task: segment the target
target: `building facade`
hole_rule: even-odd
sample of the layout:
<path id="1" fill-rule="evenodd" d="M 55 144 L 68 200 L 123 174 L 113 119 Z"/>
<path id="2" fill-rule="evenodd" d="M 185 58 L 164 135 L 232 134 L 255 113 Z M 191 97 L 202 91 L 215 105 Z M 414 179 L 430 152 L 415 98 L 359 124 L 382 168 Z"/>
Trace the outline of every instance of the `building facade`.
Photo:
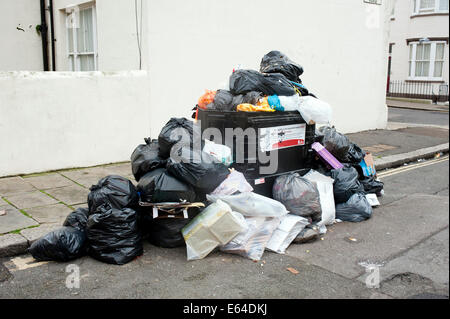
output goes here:
<path id="1" fill-rule="evenodd" d="M 442 100 L 448 99 L 449 69 L 449 0 L 397 0 L 391 14 L 389 47 L 390 55 L 390 67 L 388 91 L 388 95 L 403 97 L 432 99 L 436 100 L 438 96 L 443 95 Z"/>

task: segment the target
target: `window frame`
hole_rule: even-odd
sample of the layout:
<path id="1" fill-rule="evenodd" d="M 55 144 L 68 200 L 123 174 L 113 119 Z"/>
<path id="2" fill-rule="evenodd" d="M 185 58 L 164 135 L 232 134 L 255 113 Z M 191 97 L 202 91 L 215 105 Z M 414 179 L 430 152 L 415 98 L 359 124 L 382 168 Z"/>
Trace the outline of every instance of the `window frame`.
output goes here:
<path id="1" fill-rule="evenodd" d="M 421 1 L 424 1 L 422 0 L 413 0 L 414 2 L 413 12 L 413 16 L 426 15 L 438 13 L 449 13 L 449 10 L 440 10 L 440 6 L 441 2 L 445 0 L 434 0 L 434 6 L 431 8 L 424 9 L 420 9 Z"/>
<path id="2" fill-rule="evenodd" d="M 412 50 L 412 54 L 409 55 L 408 62 L 408 80 L 431 81 L 442 81 L 444 72 L 445 62 L 445 45 L 448 44 L 444 41 L 428 41 L 424 42 L 417 41 L 413 42 L 410 42 L 408 46 L 409 52 Z M 430 56 L 429 60 L 422 60 L 418 61 L 428 61 L 429 63 L 428 76 L 417 76 L 415 75 L 417 59 L 416 60 L 417 48 L 417 44 L 430 44 Z M 437 50 L 437 44 L 444 44 L 444 55 L 442 60 L 438 60 L 437 62 L 443 61 L 442 66 L 441 77 L 434 77 L 435 70 L 435 66 Z"/>
<path id="3" fill-rule="evenodd" d="M 95 3 L 84 4 L 79 6 L 79 12 L 74 12 L 78 15 L 80 11 L 92 9 L 92 22 L 93 26 L 92 28 L 93 48 L 93 52 L 78 52 L 78 32 L 79 28 L 71 28 L 67 27 L 70 23 L 67 20 L 71 16 L 68 14 L 66 15 L 66 31 L 67 42 L 66 55 L 68 62 L 69 66 L 69 70 L 73 72 L 91 72 L 89 71 L 81 71 L 81 56 L 94 56 L 94 71 L 98 71 L 98 64 L 97 29 L 96 7 Z M 70 33 L 72 33 L 72 40 L 73 52 L 70 51 Z M 79 15 L 76 19 L 80 19 Z"/>

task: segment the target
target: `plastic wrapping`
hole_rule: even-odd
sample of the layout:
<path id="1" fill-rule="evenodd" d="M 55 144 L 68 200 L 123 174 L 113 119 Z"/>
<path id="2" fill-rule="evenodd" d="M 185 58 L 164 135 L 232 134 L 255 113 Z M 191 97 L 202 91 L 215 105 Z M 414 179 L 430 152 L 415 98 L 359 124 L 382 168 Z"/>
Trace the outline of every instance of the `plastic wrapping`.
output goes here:
<path id="1" fill-rule="evenodd" d="M 238 192 L 243 193 L 248 192 L 252 192 L 253 190 L 252 186 L 248 183 L 244 175 L 236 170 L 232 170 L 230 174 L 210 195 L 232 195 Z"/>
<path id="2" fill-rule="evenodd" d="M 366 220 L 370 218 L 373 212 L 371 204 L 368 201 L 365 195 L 361 193 L 357 193 L 352 195 L 348 201 L 344 203 L 338 204 L 336 207 L 336 218 L 343 221 L 354 222 L 360 222 Z"/>
<path id="3" fill-rule="evenodd" d="M 279 51 L 271 51 L 263 57 L 260 66 L 260 71 L 264 73 L 280 73 L 286 76 L 289 80 L 294 81 L 299 81 L 299 77 L 303 74 L 303 67 L 300 65 L 292 61 L 284 54 Z"/>
<path id="4" fill-rule="evenodd" d="M 175 177 L 193 186 L 195 190 L 201 193 L 207 194 L 215 190 L 226 178 L 230 173 L 227 167 L 212 156 L 202 151 L 196 151 L 186 147 L 182 147 L 177 151 L 177 155 L 180 156 L 181 160 L 177 161 L 172 158 L 169 159 L 167 166 L 167 170 Z"/>
<path id="5" fill-rule="evenodd" d="M 250 217 L 245 217 L 246 224 L 246 228 L 229 242 L 228 244 L 220 247 L 220 250 L 227 253 L 236 254 L 256 261 L 261 259 L 267 244 L 272 236 L 273 233 L 280 223 L 280 218 Z"/>
<path id="6" fill-rule="evenodd" d="M 276 179 L 273 188 L 273 198 L 285 205 L 286 209 L 292 214 L 304 217 L 309 217 L 315 221 L 319 221 L 321 217 L 321 209 L 319 193 L 316 186 L 311 182 L 303 178 L 297 173 L 281 175 Z"/>
<path id="7" fill-rule="evenodd" d="M 119 209 L 111 208 L 105 205 L 98 208 L 96 212 L 89 217 L 87 229 L 87 233 L 89 244 L 89 255 L 98 260 L 108 263 L 121 265 L 127 263 L 143 253 L 142 237 L 138 227 L 138 215 L 135 210 L 128 208 Z"/>
<path id="8" fill-rule="evenodd" d="M 273 109 L 269 106 L 264 106 L 254 105 L 245 103 L 243 104 L 239 104 L 237 107 L 237 111 L 244 112 L 275 112 L 275 109 Z"/>
<path id="9" fill-rule="evenodd" d="M 358 179 L 359 176 L 357 170 L 353 167 L 349 165 L 345 165 L 343 168 L 336 170 L 331 170 L 329 174 L 334 180 L 333 191 L 334 193 L 335 203 L 338 204 L 347 202 L 352 195 L 356 193 L 364 192 L 364 189 Z"/>
<path id="10" fill-rule="evenodd" d="M 134 151 L 131 156 L 131 162 L 132 172 L 136 180 L 139 181 L 142 176 L 151 171 L 157 168 L 165 167 L 167 161 L 158 156 L 159 150 L 159 145 L 156 139 L 151 142 L 149 138 L 144 140 L 146 144 L 142 144 L 137 147 Z"/>
<path id="11" fill-rule="evenodd" d="M 160 133 L 158 138 L 159 146 L 159 156 L 165 159 L 169 157 L 171 152 L 172 146 L 181 141 L 192 143 L 194 134 L 194 126 L 193 122 L 185 118 L 171 118 L 169 122 L 164 126 Z"/>
<path id="12" fill-rule="evenodd" d="M 90 193 L 88 195 L 88 200 L 89 210 L 91 214 L 96 212 L 97 208 L 107 203 L 111 208 L 120 209 L 127 207 L 135 207 L 138 203 L 138 194 L 135 187 L 131 181 L 123 177 L 115 175 L 111 175 L 103 178 L 99 181 L 97 185 L 93 185 L 90 189 Z"/>
<path id="13" fill-rule="evenodd" d="M 318 124 L 328 124 L 332 119 L 332 110 L 331 106 L 327 103 L 311 96 L 301 96 L 300 99 L 299 109 L 298 110 L 303 118 L 307 123 L 311 123 L 311 121 Z"/>
<path id="14" fill-rule="evenodd" d="M 240 213 L 247 217 L 281 217 L 287 214 L 288 212 L 283 204 L 277 201 L 267 197 L 252 192 L 248 192 L 235 195 L 207 195 L 208 201 L 212 202 L 216 202 L 220 200 L 226 203 L 230 206 L 232 210 Z"/>
<path id="15" fill-rule="evenodd" d="M 290 96 L 296 93 L 295 92 L 294 88 L 284 75 L 279 73 L 265 74 L 252 70 L 237 70 L 230 76 L 230 92 L 234 95 L 244 94 L 253 91 L 261 92 L 265 95 L 283 95 Z"/>
<path id="16" fill-rule="evenodd" d="M 216 91 L 214 91 L 206 90 L 204 94 L 200 97 L 197 104 L 200 108 L 205 109 L 207 108 L 207 106 L 213 103 L 216 95 Z"/>
<path id="17" fill-rule="evenodd" d="M 233 157 L 232 153 L 231 148 L 225 145 L 219 144 L 217 144 L 208 140 L 203 140 L 205 141 L 205 145 L 203 148 L 203 152 L 205 152 L 214 157 L 220 162 L 222 162 L 224 165 L 229 166 L 233 163 Z"/>
<path id="18" fill-rule="evenodd" d="M 333 187 L 334 180 L 333 179 L 318 172 L 314 170 L 310 170 L 307 174 L 302 177 L 312 182 L 316 186 L 320 196 L 320 202 L 322 215 L 321 216 L 321 221 L 317 224 L 322 225 L 332 225 L 335 221 L 335 205 Z"/>
<path id="19" fill-rule="evenodd" d="M 63 224 L 63 226 L 69 227 L 73 227 L 79 230 L 84 231 L 86 230 L 88 218 L 89 218 L 89 209 L 87 208 L 78 208 L 67 216 Z"/>
<path id="20" fill-rule="evenodd" d="M 365 152 L 358 146 L 350 141 L 346 136 L 336 131 L 335 127 L 329 127 L 325 126 L 320 128 L 317 132 L 317 136 L 323 136 L 322 143 L 327 150 L 341 162 L 346 163 L 359 164 L 363 160 L 365 156 Z"/>
<path id="21" fill-rule="evenodd" d="M 266 249 L 267 249 L 280 254 L 284 254 L 287 248 L 304 228 L 309 224 L 308 220 L 302 217 L 290 214 L 283 217 L 279 225 L 275 230 L 272 235 L 272 236 L 267 244 Z"/>
<path id="22" fill-rule="evenodd" d="M 217 201 L 209 206 L 198 215 L 186 226 L 181 230 L 186 243 L 187 253 L 187 260 L 193 260 L 202 259 L 220 245 L 224 245 L 231 241 L 233 238 L 245 229 L 245 225 L 242 224 L 242 219 L 236 217 L 229 206 L 221 201 Z"/>
<path id="23" fill-rule="evenodd" d="M 375 179 L 374 177 L 366 177 L 364 178 L 359 180 L 363 187 L 365 192 L 368 194 L 378 194 L 382 191 L 384 187 L 384 183 Z"/>
<path id="24" fill-rule="evenodd" d="M 51 232 L 34 242 L 28 250 L 35 259 L 39 261 L 55 261 L 66 262 L 81 257 L 85 254 L 85 250 L 86 236 L 85 232 L 73 227 L 62 227 L 62 228 Z"/>
<path id="25" fill-rule="evenodd" d="M 230 91 L 224 90 L 218 90 L 215 96 L 214 101 L 210 108 L 212 108 L 219 111 L 232 111 L 233 109 L 233 96 Z"/>
<path id="26" fill-rule="evenodd" d="M 300 103 L 300 96 L 297 94 L 290 96 L 280 96 L 278 97 L 282 107 L 283 107 L 284 111 L 299 111 Z"/>

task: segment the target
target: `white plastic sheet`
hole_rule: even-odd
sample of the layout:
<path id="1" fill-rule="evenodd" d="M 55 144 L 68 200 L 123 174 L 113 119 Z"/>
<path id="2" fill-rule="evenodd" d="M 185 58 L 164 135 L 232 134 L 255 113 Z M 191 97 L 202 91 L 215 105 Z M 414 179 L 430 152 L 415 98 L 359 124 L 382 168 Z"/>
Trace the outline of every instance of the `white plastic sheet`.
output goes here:
<path id="1" fill-rule="evenodd" d="M 327 103 L 311 96 L 307 96 L 303 97 L 300 97 L 299 111 L 304 120 L 308 123 L 312 121 L 318 124 L 327 124 L 331 122 L 332 118 L 332 110 L 331 106 Z"/>
<path id="2" fill-rule="evenodd" d="M 230 174 L 210 195 L 231 195 L 237 192 L 243 193 L 248 192 L 252 192 L 253 190 L 252 186 L 248 183 L 243 174 L 237 171 L 233 170 Z"/>
<path id="3" fill-rule="evenodd" d="M 288 214 L 282 218 L 281 222 L 277 228 L 273 233 L 271 238 L 267 244 L 266 249 L 267 249 L 280 254 L 284 254 L 287 248 L 298 235 L 309 223 L 308 219 L 292 214 Z"/>
<path id="4" fill-rule="evenodd" d="M 233 163 L 233 159 L 232 155 L 231 150 L 228 146 L 220 144 L 217 144 L 211 141 L 207 140 L 205 140 L 205 145 L 203 149 L 203 151 L 209 154 L 214 157 L 219 161 L 223 163 L 224 165 L 229 166 Z"/>

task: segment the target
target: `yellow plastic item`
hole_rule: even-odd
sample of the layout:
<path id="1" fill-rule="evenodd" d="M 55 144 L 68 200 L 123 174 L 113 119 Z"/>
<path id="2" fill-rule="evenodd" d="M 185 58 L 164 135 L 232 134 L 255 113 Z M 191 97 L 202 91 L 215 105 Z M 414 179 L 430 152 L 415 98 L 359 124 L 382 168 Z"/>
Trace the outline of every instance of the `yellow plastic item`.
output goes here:
<path id="1" fill-rule="evenodd" d="M 265 108 L 271 108 L 270 104 L 268 102 L 268 98 L 267 96 L 263 98 L 258 101 L 257 106 Z"/>
<path id="2" fill-rule="evenodd" d="M 268 106 L 261 106 L 249 104 L 241 104 L 237 106 L 237 111 L 248 112 L 275 112 L 275 110 L 271 108 L 267 105 Z"/>
<path id="3" fill-rule="evenodd" d="M 206 92 L 199 98 L 198 103 L 197 103 L 200 108 L 205 109 L 207 105 L 214 102 L 215 96 L 217 92 L 218 91 L 214 91 L 206 90 Z"/>

